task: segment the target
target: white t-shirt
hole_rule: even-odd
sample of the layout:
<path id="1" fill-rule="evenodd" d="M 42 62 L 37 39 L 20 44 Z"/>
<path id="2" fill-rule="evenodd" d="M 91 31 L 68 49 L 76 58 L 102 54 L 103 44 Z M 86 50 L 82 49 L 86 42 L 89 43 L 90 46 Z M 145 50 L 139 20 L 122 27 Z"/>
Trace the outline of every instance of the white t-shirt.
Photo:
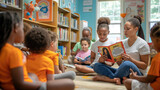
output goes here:
<path id="1" fill-rule="evenodd" d="M 96 54 L 95 59 L 91 65 L 92 66 L 97 62 L 98 62 L 99 59 L 101 55 L 100 54 L 98 51 L 98 46 L 108 46 L 115 43 L 113 40 L 109 39 L 108 40 L 104 42 L 100 42 L 99 40 L 92 44 L 91 51 L 95 53 Z"/>
<path id="2" fill-rule="evenodd" d="M 140 61 L 140 55 L 145 55 L 150 54 L 150 50 L 149 46 L 146 41 L 139 37 L 137 39 L 131 47 L 129 47 L 128 42 L 128 38 L 124 40 L 123 41 L 124 46 L 126 53 L 132 57 L 134 59 Z M 146 75 L 146 68 L 145 70 L 139 69 L 143 74 L 144 75 Z"/>

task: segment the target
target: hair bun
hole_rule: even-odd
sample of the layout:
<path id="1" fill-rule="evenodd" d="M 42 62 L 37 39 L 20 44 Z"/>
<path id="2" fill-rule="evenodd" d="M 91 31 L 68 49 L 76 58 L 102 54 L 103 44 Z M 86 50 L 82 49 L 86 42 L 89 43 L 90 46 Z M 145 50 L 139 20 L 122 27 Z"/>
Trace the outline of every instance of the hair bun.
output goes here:
<path id="1" fill-rule="evenodd" d="M 110 19 L 107 17 L 100 17 L 98 20 L 98 24 L 100 25 L 101 24 L 105 24 L 109 25 L 110 23 Z"/>
<path id="2" fill-rule="evenodd" d="M 135 14 L 134 18 L 138 19 L 141 25 L 142 21 L 142 20 L 140 16 L 136 15 Z"/>

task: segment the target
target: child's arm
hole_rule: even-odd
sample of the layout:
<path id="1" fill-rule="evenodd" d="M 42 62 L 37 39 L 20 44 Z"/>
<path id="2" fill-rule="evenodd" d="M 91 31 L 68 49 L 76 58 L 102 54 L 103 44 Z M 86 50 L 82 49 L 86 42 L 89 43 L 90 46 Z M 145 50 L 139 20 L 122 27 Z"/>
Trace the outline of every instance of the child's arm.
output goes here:
<path id="1" fill-rule="evenodd" d="M 91 64 L 91 61 L 88 60 L 83 63 L 87 64 Z"/>
<path id="2" fill-rule="evenodd" d="M 27 90 L 34 89 L 34 90 L 38 89 L 41 85 L 41 83 L 40 82 L 36 83 L 32 83 L 26 82 L 24 80 L 23 71 L 23 67 L 18 67 L 11 69 L 11 75 L 13 80 L 13 84 L 14 84 L 16 90 L 20 90 L 18 89 L 22 90 L 26 89 Z"/>
<path id="3" fill-rule="evenodd" d="M 144 76 L 138 76 L 136 72 L 135 72 L 131 69 L 130 68 L 131 73 L 130 74 L 130 78 L 135 79 L 141 82 L 148 83 L 150 83 L 154 81 L 157 77 L 157 76 L 150 75 Z"/>
<path id="4" fill-rule="evenodd" d="M 91 63 L 93 63 L 95 59 L 96 53 L 95 54 L 92 50 L 91 53 L 91 59 L 90 57 Z"/>
<path id="5" fill-rule="evenodd" d="M 63 64 L 62 59 L 59 58 L 59 68 L 63 74 L 65 71 L 65 69 Z"/>
<path id="6" fill-rule="evenodd" d="M 47 74 L 47 81 L 54 80 L 54 74 Z"/>
<path id="7" fill-rule="evenodd" d="M 81 64 L 83 62 L 78 61 L 75 57 L 74 61 L 75 65 L 76 63 Z"/>
<path id="8" fill-rule="evenodd" d="M 58 65 L 54 65 L 55 74 L 59 74 L 62 73 L 60 70 Z"/>

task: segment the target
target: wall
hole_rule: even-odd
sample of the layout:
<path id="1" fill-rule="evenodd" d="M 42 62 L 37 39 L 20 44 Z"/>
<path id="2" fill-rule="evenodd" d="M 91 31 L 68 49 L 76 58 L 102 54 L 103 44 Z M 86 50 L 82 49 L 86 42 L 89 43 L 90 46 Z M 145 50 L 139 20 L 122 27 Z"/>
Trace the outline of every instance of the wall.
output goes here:
<path id="1" fill-rule="evenodd" d="M 96 39 L 96 0 L 93 0 L 92 3 L 92 12 L 83 12 L 83 0 L 78 0 L 77 5 L 78 6 L 77 11 L 80 15 L 81 16 L 81 20 L 85 20 L 88 21 L 88 26 L 92 28 L 92 39 Z"/>

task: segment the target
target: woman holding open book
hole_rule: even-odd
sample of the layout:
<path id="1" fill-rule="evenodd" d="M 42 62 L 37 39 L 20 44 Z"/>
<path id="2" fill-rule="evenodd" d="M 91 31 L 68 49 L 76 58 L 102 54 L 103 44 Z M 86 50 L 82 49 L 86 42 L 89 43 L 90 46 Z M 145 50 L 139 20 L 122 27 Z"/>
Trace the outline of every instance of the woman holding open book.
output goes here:
<path id="1" fill-rule="evenodd" d="M 118 66 L 119 64 L 119 69 L 113 68 L 103 63 L 106 60 L 102 59 L 99 59 L 99 63 L 96 63 L 94 66 L 94 71 L 100 75 L 94 77 L 93 80 L 103 81 L 110 82 L 115 82 L 117 84 L 121 84 L 121 81 L 124 79 L 129 78 L 130 71 L 130 67 L 134 72 L 137 72 L 137 75 L 146 75 L 146 71 L 148 64 L 150 51 L 149 47 L 147 43 L 144 39 L 144 36 L 143 31 L 141 25 L 141 18 L 138 16 L 133 16 L 135 17 L 130 19 L 125 23 L 124 28 L 124 33 L 127 38 L 128 39 L 123 40 L 124 47 L 126 52 L 126 54 L 122 54 L 122 60 L 117 62 Z M 137 30 L 138 32 L 138 37 L 137 34 Z"/>

